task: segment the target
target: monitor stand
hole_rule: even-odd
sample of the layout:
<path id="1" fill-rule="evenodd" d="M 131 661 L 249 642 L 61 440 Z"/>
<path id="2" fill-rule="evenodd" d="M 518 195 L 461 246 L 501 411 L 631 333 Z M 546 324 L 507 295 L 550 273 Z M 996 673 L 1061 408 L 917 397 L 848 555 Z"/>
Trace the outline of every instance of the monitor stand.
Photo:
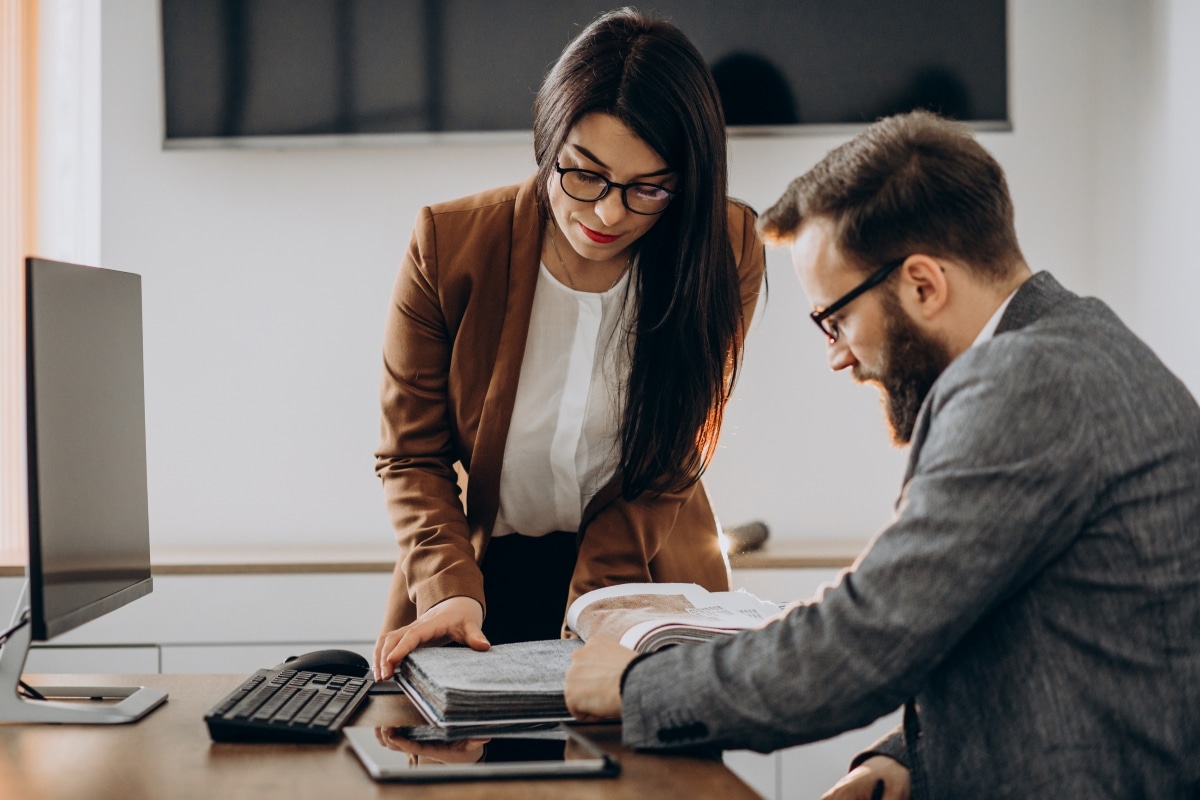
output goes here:
<path id="1" fill-rule="evenodd" d="M 12 626 L 16 627 L 0 650 L 0 722 L 94 724 L 118 724 L 132 722 L 141 718 L 166 700 L 167 694 L 160 690 L 148 687 L 103 687 L 91 686 L 38 688 L 38 692 L 47 699 L 32 699 L 20 696 L 18 686 L 32 639 L 31 625 L 27 622 L 29 589 L 27 582 L 13 614 Z M 118 703 L 91 704 L 86 701 L 110 700 L 121 699 Z"/>

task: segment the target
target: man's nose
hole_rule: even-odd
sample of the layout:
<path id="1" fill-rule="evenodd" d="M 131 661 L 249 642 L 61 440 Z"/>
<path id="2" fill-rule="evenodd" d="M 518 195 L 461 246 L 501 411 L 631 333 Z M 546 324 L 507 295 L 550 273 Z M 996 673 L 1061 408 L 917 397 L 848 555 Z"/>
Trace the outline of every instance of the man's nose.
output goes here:
<path id="1" fill-rule="evenodd" d="M 828 344 L 827 352 L 828 362 L 831 370 L 836 372 L 852 367 L 857 364 L 857 360 L 850 349 L 844 341 L 840 339 Z"/>

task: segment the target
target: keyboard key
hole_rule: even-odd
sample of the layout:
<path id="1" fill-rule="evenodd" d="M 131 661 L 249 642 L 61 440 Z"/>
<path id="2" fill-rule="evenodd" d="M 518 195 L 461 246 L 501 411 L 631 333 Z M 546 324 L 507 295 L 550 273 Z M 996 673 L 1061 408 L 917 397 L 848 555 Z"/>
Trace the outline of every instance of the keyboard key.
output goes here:
<path id="1" fill-rule="evenodd" d="M 273 717 L 273 721 L 280 722 L 290 722 L 296 714 L 314 695 L 316 690 L 312 688 L 307 688 L 301 690 L 291 698 L 285 706 Z"/>

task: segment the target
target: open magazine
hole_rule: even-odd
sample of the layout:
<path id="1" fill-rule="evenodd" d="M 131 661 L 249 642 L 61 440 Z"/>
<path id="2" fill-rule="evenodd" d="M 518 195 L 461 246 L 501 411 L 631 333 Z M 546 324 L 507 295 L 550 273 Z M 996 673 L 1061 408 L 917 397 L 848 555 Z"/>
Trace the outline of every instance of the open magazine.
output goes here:
<path id="1" fill-rule="evenodd" d="M 759 626 L 780 612 L 780 606 L 760 600 L 747 592 L 710 592 L 694 584 L 661 584 L 639 583 L 601 588 L 583 595 L 568 610 L 567 625 L 579 638 L 497 645 L 484 652 L 462 647 L 419 648 L 403 660 L 397 670 L 397 681 L 424 716 L 432 723 L 443 727 L 522 724 L 571 719 L 563 698 L 565 675 L 573 651 L 592 636 L 608 636 L 639 652 L 649 652 L 673 644 L 707 641 Z"/>
<path id="2" fill-rule="evenodd" d="M 694 584 L 676 583 L 639 583 L 606 587 L 584 594 L 570 606 L 567 616 L 567 627 L 584 640 L 600 635 L 616 639 L 624 646 L 642 653 L 652 652 L 668 645 L 707 641 L 758 626 L 781 612 L 781 606 L 760 599 L 745 591 L 710 592 Z"/>

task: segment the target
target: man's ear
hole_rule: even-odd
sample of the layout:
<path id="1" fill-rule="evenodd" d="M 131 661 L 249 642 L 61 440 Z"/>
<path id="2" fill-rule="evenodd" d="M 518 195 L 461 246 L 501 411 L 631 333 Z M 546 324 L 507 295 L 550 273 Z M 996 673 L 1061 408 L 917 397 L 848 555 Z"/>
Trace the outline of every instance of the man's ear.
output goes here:
<path id="1" fill-rule="evenodd" d="M 934 258 L 923 254 L 915 254 L 908 257 L 900 268 L 899 283 L 899 297 L 902 305 L 912 318 L 931 321 L 942 313 L 949 301 L 949 286 L 945 270 Z"/>

